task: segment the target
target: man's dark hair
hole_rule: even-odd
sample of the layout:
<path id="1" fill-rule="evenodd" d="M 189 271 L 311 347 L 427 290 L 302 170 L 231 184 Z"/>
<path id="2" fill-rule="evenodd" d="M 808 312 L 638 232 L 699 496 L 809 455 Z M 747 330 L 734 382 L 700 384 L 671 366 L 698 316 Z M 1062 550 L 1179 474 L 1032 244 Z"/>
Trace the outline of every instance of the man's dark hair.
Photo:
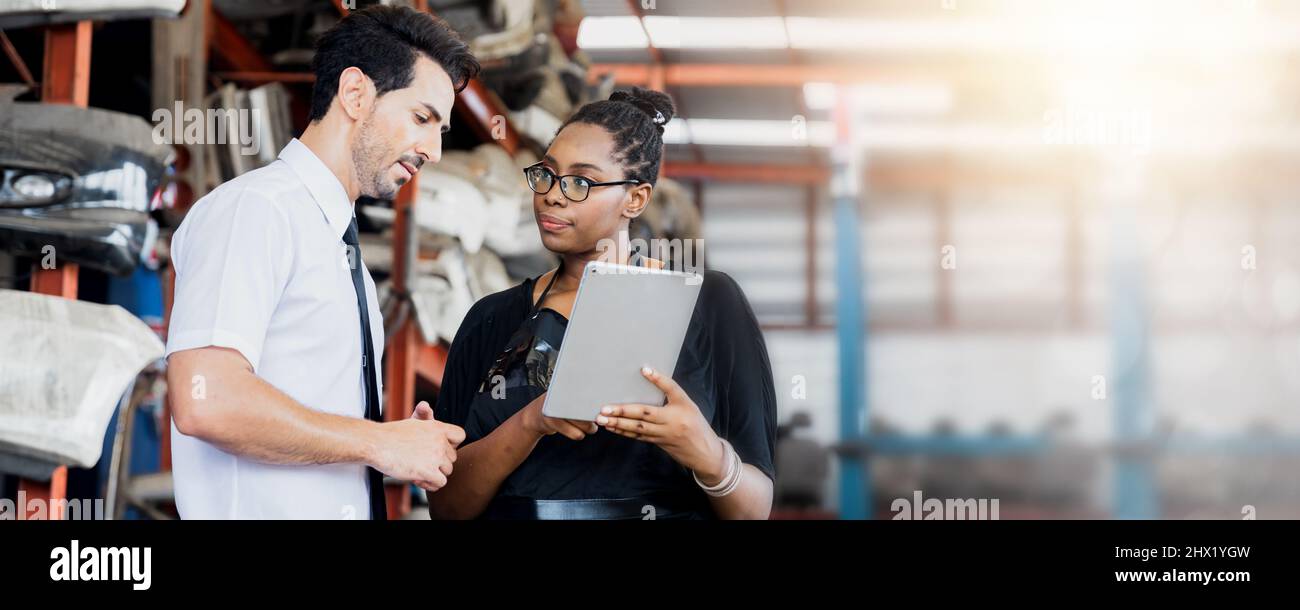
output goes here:
<path id="1" fill-rule="evenodd" d="M 374 5 L 351 13 L 319 38 L 312 63 L 315 76 L 310 117 L 313 122 L 324 117 L 337 93 L 340 74 L 349 67 L 357 67 L 373 81 L 378 95 L 409 86 L 413 78 L 413 68 L 419 51 L 447 71 L 457 93 L 480 71 L 480 65 L 470 52 L 468 45 L 445 23 L 429 14 L 403 6 Z"/>
<path id="2" fill-rule="evenodd" d="M 576 122 L 601 126 L 613 136 L 615 145 L 615 160 L 623 166 L 626 179 L 636 179 L 654 185 L 658 176 L 664 145 L 662 138 L 665 124 L 674 117 L 675 107 L 667 93 L 632 86 L 631 91 L 615 91 L 609 99 L 589 103 L 583 106 L 563 124 L 557 132 Z"/>

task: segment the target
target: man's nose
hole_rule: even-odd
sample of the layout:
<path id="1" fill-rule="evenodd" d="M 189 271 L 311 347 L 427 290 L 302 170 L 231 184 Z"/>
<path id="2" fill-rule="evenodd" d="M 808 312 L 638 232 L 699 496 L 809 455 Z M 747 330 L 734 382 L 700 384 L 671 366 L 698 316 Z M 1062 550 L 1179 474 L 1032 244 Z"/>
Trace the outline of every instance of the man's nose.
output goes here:
<path id="1" fill-rule="evenodd" d="M 437 135 L 429 142 L 422 143 L 418 145 L 415 151 L 417 155 L 423 158 L 424 162 L 429 163 L 436 163 L 440 161 L 442 152 L 440 135 Z"/>

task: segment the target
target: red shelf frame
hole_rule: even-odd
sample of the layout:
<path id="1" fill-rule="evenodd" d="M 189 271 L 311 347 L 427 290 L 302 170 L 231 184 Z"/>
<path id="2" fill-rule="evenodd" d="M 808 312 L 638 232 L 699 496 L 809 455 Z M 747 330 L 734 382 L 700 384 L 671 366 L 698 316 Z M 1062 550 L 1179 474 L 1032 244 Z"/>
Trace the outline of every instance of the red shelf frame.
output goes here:
<path id="1" fill-rule="evenodd" d="M 41 89 L 41 100 L 45 103 L 69 104 L 84 107 L 88 104 L 92 23 L 87 20 L 68 24 L 53 25 L 46 28 Z M 45 269 L 38 263 L 33 266 L 30 292 L 57 296 L 75 300 L 77 296 L 79 271 L 78 265 L 59 261 L 55 269 Z M 58 466 L 49 481 L 19 480 L 19 490 L 28 500 L 35 499 L 47 502 L 49 520 L 61 520 L 66 516 L 62 514 L 63 502 L 66 498 L 67 466 Z M 18 509 L 26 512 L 26 505 Z"/>

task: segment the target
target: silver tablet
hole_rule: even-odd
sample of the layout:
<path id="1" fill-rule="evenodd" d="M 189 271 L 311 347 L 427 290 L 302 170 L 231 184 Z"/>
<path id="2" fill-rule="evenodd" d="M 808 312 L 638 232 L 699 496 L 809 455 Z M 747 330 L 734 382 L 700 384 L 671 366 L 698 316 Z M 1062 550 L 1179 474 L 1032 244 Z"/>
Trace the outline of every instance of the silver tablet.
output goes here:
<path id="1" fill-rule="evenodd" d="M 594 421 L 602 406 L 621 403 L 663 404 L 666 395 L 640 373 L 642 367 L 648 366 L 669 375 L 674 371 L 703 280 L 703 275 L 626 266 L 593 261 L 585 267 L 542 410 L 549 417 Z"/>

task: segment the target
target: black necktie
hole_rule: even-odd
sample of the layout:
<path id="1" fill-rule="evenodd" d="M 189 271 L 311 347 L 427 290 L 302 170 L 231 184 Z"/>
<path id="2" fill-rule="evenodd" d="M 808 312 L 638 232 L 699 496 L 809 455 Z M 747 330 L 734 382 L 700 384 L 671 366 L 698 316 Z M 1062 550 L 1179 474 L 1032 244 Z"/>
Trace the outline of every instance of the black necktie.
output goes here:
<path id="1" fill-rule="evenodd" d="M 367 419 L 378 422 L 382 420 L 379 405 L 379 399 L 373 367 L 377 367 L 369 321 L 368 306 L 361 262 L 357 223 L 354 215 L 344 235 L 344 243 L 350 247 L 348 254 L 348 263 L 351 270 L 351 277 L 357 298 L 363 347 L 363 353 L 361 362 L 365 389 L 365 415 Z M 382 473 L 367 465 L 371 516 L 372 520 L 387 520 L 387 515 Z"/>

